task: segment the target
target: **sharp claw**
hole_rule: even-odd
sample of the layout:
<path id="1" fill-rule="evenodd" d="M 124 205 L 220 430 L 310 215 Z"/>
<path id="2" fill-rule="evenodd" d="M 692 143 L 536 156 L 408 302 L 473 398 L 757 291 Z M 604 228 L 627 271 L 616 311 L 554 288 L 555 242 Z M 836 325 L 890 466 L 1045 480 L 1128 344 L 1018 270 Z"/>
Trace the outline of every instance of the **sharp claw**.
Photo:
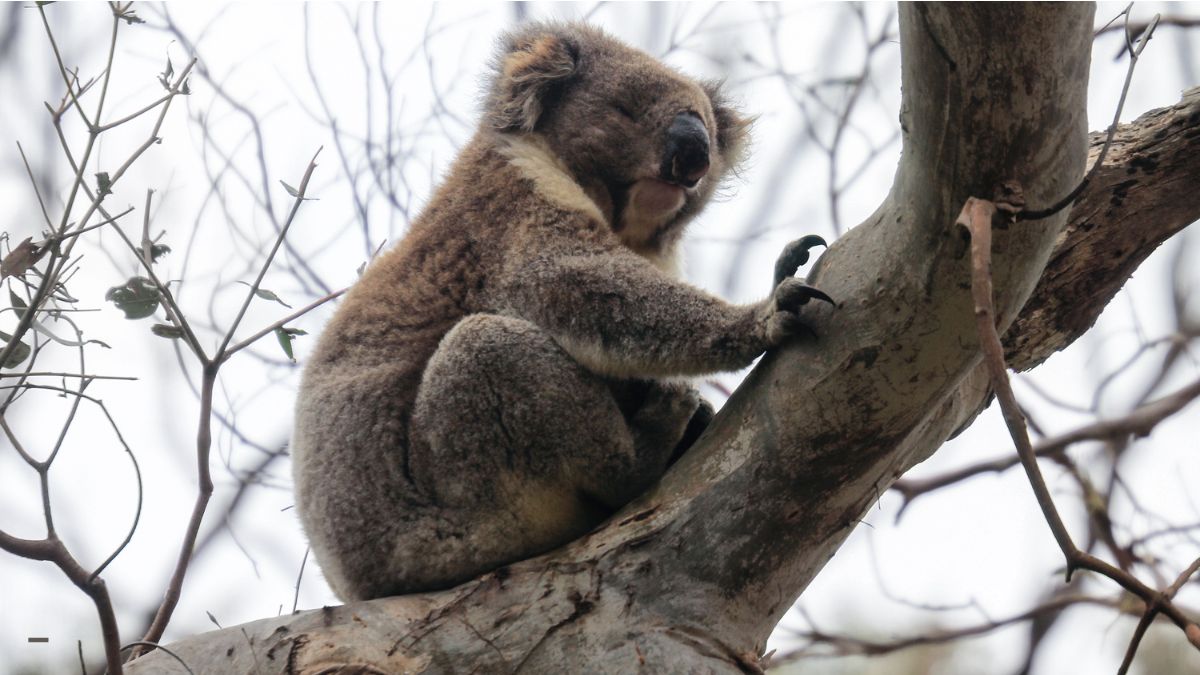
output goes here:
<path id="1" fill-rule="evenodd" d="M 806 249 L 810 249 L 816 246 L 828 247 L 827 243 L 823 238 L 818 235 L 807 235 L 794 242 Z"/>
<path id="2" fill-rule="evenodd" d="M 818 289 L 798 282 L 794 285 L 785 288 L 782 296 L 778 301 L 781 308 L 793 308 L 807 304 L 809 300 L 814 299 L 822 300 L 836 307 L 836 303 L 829 295 Z"/>
<path id="3" fill-rule="evenodd" d="M 805 287 L 809 297 L 824 301 L 836 307 L 836 302 L 827 294 L 815 288 L 809 287 Z"/>
<path id="4" fill-rule="evenodd" d="M 827 246 L 826 240 L 817 235 L 808 235 L 787 244 L 777 260 L 774 272 L 774 284 L 778 285 L 783 279 L 793 276 L 800 266 L 808 262 L 810 256 L 809 250 L 816 246 Z"/>

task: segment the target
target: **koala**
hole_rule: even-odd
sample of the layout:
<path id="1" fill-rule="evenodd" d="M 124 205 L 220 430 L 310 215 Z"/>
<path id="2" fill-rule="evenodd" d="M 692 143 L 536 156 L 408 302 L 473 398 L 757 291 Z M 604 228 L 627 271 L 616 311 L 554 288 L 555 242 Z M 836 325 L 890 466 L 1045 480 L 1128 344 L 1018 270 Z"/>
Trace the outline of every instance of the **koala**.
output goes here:
<path id="1" fill-rule="evenodd" d="M 330 320 L 305 367 L 297 401 L 292 449 L 297 510 L 315 556 L 333 590 L 346 601 L 448 588 L 510 563 L 549 551 L 586 533 L 654 483 L 702 430 L 713 411 L 683 377 L 738 369 L 806 327 L 798 312 L 809 299 L 832 300 L 792 276 L 819 237 L 795 241 L 781 259 L 774 294 L 757 304 L 732 305 L 676 278 L 675 254 L 684 228 L 736 166 L 747 140 L 748 122 L 724 99 L 717 84 L 695 81 L 590 26 L 579 24 L 530 24 L 502 38 L 479 129 L 457 157 L 433 197 L 401 241 L 369 266 Z"/>

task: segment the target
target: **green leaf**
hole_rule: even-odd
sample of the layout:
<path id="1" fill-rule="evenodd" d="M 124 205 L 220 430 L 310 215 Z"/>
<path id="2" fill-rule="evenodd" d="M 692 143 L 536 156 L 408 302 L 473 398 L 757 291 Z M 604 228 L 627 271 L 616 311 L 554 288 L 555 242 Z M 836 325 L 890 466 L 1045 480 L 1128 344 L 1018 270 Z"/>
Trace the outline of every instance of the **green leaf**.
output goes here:
<path id="1" fill-rule="evenodd" d="M 280 327 L 274 330 L 274 332 L 281 347 L 288 359 L 294 363 L 295 359 L 293 354 L 292 343 L 292 336 L 288 334 L 284 328 Z"/>
<path id="2" fill-rule="evenodd" d="M 13 350 L 8 357 L 0 367 L 10 368 L 14 368 L 28 358 L 31 353 L 31 348 L 23 342 L 17 342 Z M 7 343 L 12 341 L 12 336 L 0 330 L 0 339 Z"/>
<path id="3" fill-rule="evenodd" d="M 254 294 L 259 298 L 279 303 L 285 307 L 291 309 L 292 306 L 283 301 L 277 294 L 272 291 L 263 288 L 255 289 Z M 241 284 L 249 287 L 251 284 L 241 281 L 237 281 Z"/>
<path id="4" fill-rule="evenodd" d="M 171 339 L 178 339 L 183 337 L 184 333 L 181 327 L 168 324 L 153 324 L 150 329 L 153 334 L 160 337 Z"/>
<path id="5" fill-rule="evenodd" d="M 10 300 L 18 318 L 22 318 L 27 308 L 25 301 L 21 298 L 10 288 Z"/>
<path id="6" fill-rule="evenodd" d="M 302 197 L 298 189 L 280 179 L 280 182 L 290 196 L 301 199 L 305 201 L 315 201 L 319 198 L 311 197 Z"/>
<path id="7" fill-rule="evenodd" d="M 277 339 L 286 356 L 294 363 L 295 359 L 293 355 L 292 343 L 295 336 L 307 335 L 307 332 L 301 329 L 284 327 L 279 327 L 274 330 Z"/>
<path id="8" fill-rule="evenodd" d="M 145 277 L 136 276 L 129 279 L 124 285 L 111 288 L 105 293 L 105 299 L 114 303 L 116 307 L 124 312 L 126 319 L 139 319 L 148 317 L 154 314 L 158 307 L 160 302 L 159 294 L 153 282 Z"/>

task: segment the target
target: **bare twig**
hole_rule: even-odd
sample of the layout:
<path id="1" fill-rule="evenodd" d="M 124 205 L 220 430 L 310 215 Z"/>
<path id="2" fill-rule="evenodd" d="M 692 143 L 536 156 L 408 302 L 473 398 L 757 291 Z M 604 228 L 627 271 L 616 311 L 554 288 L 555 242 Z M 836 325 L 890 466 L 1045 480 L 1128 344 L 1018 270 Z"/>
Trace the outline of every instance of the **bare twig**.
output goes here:
<path id="1" fill-rule="evenodd" d="M 238 313 L 226 333 L 223 342 L 211 359 L 202 359 L 199 425 L 196 442 L 198 491 L 171 578 L 161 604 L 142 641 L 146 643 L 135 648 L 133 656 L 139 655 L 143 647 L 156 643 L 161 639 L 180 597 L 183 584 L 207 506 L 213 491 L 210 462 L 212 436 L 213 394 L 219 369 L 226 359 L 229 342 L 254 298 L 266 273 L 283 242 L 300 206 L 304 202 L 309 181 L 316 166 L 315 159 L 320 152 L 319 148 L 310 162 L 296 191 L 292 208 L 277 237 L 274 246 L 267 256 Z"/>
<path id="2" fill-rule="evenodd" d="M 1066 433 L 1043 441 L 1034 448 L 1033 453 L 1039 457 L 1052 457 L 1060 454 L 1069 446 L 1082 441 L 1109 440 L 1147 436 L 1157 424 L 1177 413 L 1200 396 L 1200 380 L 1164 397 L 1143 405 L 1123 417 L 1109 420 L 1101 420 Z M 937 476 L 924 479 L 903 479 L 895 482 L 891 487 L 902 494 L 905 500 L 897 515 L 897 520 L 913 500 L 922 495 L 983 473 L 997 473 L 1007 470 L 1020 462 L 1019 458 L 1010 456 L 975 464 Z"/>
<path id="3" fill-rule="evenodd" d="M 1160 609 L 1160 602 L 1149 602 L 1136 628 L 1127 649 L 1121 665 L 1118 671 L 1118 675 L 1126 675 L 1130 667 L 1142 639 Z M 1173 598 L 1187 581 L 1200 570 L 1200 558 L 1198 558 L 1182 572 L 1178 576 L 1173 584 L 1161 594 L 1162 598 L 1168 601 Z M 1188 637 L 1195 643 L 1195 632 L 1190 629 L 1196 625 L 1188 628 Z"/>
<path id="4" fill-rule="evenodd" d="M 0 378 L 29 377 L 79 378 L 84 378 L 90 380 L 113 380 L 136 381 L 138 377 L 126 376 L 83 374 L 66 372 L 24 372 L 22 373 L 0 373 Z"/>
<path id="5" fill-rule="evenodd" d="M 197 437 L 197 473 L 198 493 L 184 535 L 174 570 L 157 613 L 141 642 L 146 643 L 136 646 L 132 655 L 136 657 L 143 647 L 152 645 L 160 640 L 178 602 L 200 525 L 213 489 L 209 460 L 211 445 L 211 416 L 213 391 L 219 366 L 210 362 L 204 364 L 200 399 L 199 426 Z"/>
<path id="6" fill-rule="evenodd" d="M 1137 62 L 1143 50 L 1150 40 L 1161 17 L 1157 14 L 1141 32 L 1136 41 L 1132 38 L 1132 29 L 1128 22 L 1131 3 L 1123 12 L 1126 18 L 1126 45 L 1130 56 L 1130 60 L 1126 76 L 1112 122 L 1108 128 L 1105 142 L 1095 162 L 1083 179 L 1070 193 L 1051 206 L 1043 209 L 1025 209 L 1016 215 L 1020 221 L 1043 219 L 1057 213 L 1074 202 L 1101 168 L 1117 129 Z"/>
<path id="7" fill-rule="evenodd" d="M 128 643 L 121 650 L 126 650 L 132 647 L 136 648 L 141 647 L 149 647 L 161 650 L 176 660 L 189 674 L 194 675 L 194 672 L 186 662 L 177 654 L 170 649 L 157 643 L 143 640 L 139 640 Z"/>
<path id="8" fill-rule="evenodd" d="M 302 580 L 307 560 L 311 549 L 307 546 L 299 569 L 296 581 L 294 598 L 292 610 L 293 615 L 297 611 L 299 594 Z"/>
<path id="9" fill-rule="evenodd" d="M 991 234 L 993 219 L 998 216 L 997 206 L 988 201 L 969 197 L 956 223 L 970 231 L 972 292 L 981 348 L 997 400 L 1038 503 L 1066 562 L 1066 577 L 1068 582 L 1076 569 L 1084 569 L 1096 572 L 1113 580 L 1148 604 L 1156 607 L 1181 628 L 1196 647 L 1200 649 L 1200 628 L 1162 593 L 1147 586 L 1132 575 L 1076 547 L 1059 514 L 1039 468 L 1034 450 L 1007 375 L 1003 349 L 996 329 L 992 298 L 991 269 Z"/>
<path id="10" fill-rule="evenodd" d="M 350 287 L 346 287 L 328 294 L 312 302 L 304 307 L 269 325 L 247 338 L 229 347 L 223 352 L 222 361 L 228 360 L 232 355 L 249 346 L 266 335 L 304 315 L 324 304 L 339 297 L 348 291 Z"/>
<path id="11" fill-rule="evenodd" d="M 318 148 L 304 173 L 299 185 L 296 189 L 293 205 L 278 234 L 271 250 L 266 257 L 255 280 L 252 284 L 234 320 L 229 327 L 223 340 L 214 357 L 214 362 L 220 363 L 225 357 L 225 352 L 251 303 L 254 299 L 267 272 L 279 249 L 282 245 L 300 207 L 305 199 L 309 182 L 313 172 L 317 166 L 316 159 L 322 148 Z"/>
<path id="12" fill-rule="evenodd" d="M 1024 612 L 1004 618 L 984 621 L 977 624 L 954 629 L 942 630 L 885 642 L 832 634 L 815 628 L 808 631 L 792 631 L 793 636 L 809 641 L 808 645 L 773 657 L 771 664 L 776 666 L 806 658 L 822 658 L 853 655 L 878 656 L 915 647 L 947 643 L 992 632 L 1010 625 L 1038 619 L 1048 614 L 1056 613 L 1069 607 L 1080 605 L 1097 605 L 1117 609 L 1122 607 L 1121 600 L 1072 594 L 1053 598 Z M 814 650 L 815 645 L 827 646 L 832 650 Z"/>

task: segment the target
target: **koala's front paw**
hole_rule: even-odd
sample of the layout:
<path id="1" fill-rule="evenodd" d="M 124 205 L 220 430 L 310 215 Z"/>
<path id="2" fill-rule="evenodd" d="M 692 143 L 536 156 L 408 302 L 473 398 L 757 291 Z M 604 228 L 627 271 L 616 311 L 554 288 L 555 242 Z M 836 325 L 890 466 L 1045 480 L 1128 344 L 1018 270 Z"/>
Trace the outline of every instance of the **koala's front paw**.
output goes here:
<path id="1" fill-rule="evenodd" d="M 836 306 L 834 300 L 828 295 L 796 278 L 788 277 L 779 283 L 771 297 L 766 302 L 764 317 L 766 342 L 773 347 L 779 345 L 788 337 L 804 332 L 812 334 L 812 329 L 799 317 L 800 309 L 812 299 L 822 300 Z"/>
<path id="2" fill-rule="evenodd" d="M 774 293 L 766 302 L 761 316 L 766 341 L 769 346 L 777 346 L 788 337 L 803 332 L 812 333 L 811 329 L 799 317 L 800 308 L 813 298 L 837 305 L 826 293 L 807 285 L 803 280 L 793 277 L 799 267 L 808 262 L 812 247 L 828 245 L 821 236 L 809 235 L 791 242 L 784 248 L 776 262 L 774 272 Z"/>

